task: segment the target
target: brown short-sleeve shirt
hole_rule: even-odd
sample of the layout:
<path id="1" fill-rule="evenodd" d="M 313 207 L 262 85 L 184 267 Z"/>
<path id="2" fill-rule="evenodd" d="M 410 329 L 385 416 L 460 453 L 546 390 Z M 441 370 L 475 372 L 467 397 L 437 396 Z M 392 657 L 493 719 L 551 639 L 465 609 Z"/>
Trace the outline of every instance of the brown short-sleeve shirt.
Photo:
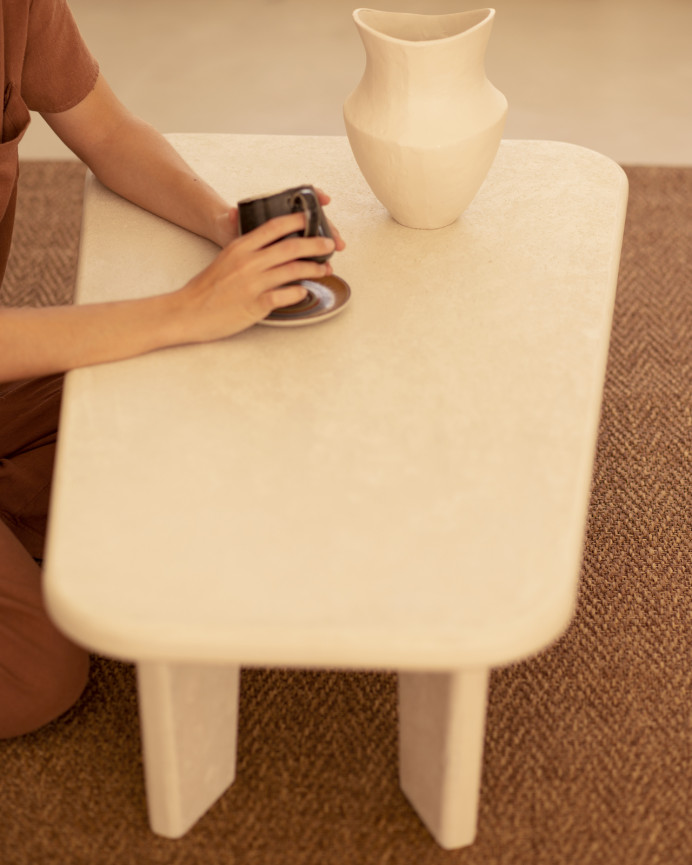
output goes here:
<path id="1" fill-rule="evenodd" d="M 0 149 L 0 281 L 4 273 L 9 252 L 14 220 L 18 171 L 18 145 L 30 121 L 29 110 L 56 113 L 69 109 L 79 103 L 94 88 L 98 74 L 98 65 L 85 45 L 65 0 L 0 0 L 0 81 L 4 95 Z"/>

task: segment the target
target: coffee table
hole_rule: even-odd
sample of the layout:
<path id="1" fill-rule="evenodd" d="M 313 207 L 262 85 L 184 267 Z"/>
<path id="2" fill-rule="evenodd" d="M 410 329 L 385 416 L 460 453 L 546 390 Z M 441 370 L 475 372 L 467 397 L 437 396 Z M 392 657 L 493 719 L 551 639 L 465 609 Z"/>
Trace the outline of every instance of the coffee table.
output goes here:
<path id="1" fill-rule="evenodd" d="M 601 154 L 564 143 L 506 140 L 477 199 L 457 223 L 434 232 L 405 229 L 391 219 L 363 181 L 344 137 L 180 134 L 170 138 L 190 163 L 231 201 L 306 182 L 321 186 L 334 197 L 329 212 L 349 245 L 335 260 L 335 271 L 351 285 L 352 299 L 339 315 L 322 324 L 285 330 L 260 326 L 216 344 L 182 347 L 72 372 L 66 382 L 46 565 L 46 598 L 53 618 L 67 634 L 96 652 L 137 663 L 149 822 L 156 833 L 179 838 L 234 779 L 239 669 L 251 665 L 390 670 L 399 671 L 400 775 L 402 789 L 441 846 L 469 845 L 475 837 L 489 670 L 541 651 L 564 632 L 574 611 L 627 195 L 623 170 Z M 132 206 L 90 179 L 87 184 L 77 295 L 80 303 L 139 296 L 175 289 L 212 260 L 214 246 Z"/>

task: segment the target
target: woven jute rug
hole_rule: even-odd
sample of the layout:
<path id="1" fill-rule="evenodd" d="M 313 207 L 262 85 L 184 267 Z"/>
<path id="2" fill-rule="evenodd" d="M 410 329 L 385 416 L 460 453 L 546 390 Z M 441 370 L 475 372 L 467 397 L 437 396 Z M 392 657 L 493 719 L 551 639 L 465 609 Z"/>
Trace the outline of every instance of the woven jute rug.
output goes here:
<path id="1" fill-rule="evenodd" d="M 399 865 L 689 865 L 692 861 L 692 590 L 690 500 L 692 370 L 692 168 L 627 167 L 631 189 L 577 613 L 566 635 L 540 656 L 492 673 L 478 837 L 473 847 L 446 853 L 435 844 L 399 791 L 397 776 L 396 678 L 391 674 L 248 669 L 242 679 L 238 780 L 183 840 L 169 841 L 151 835 L 146 820 L 134 677 L 131 666 L 96 657 L 87 693 L 70 713 L 39 733 L 0 744 L 0 864 L 9 865 Z M 74 283 L 83 170 L 75 163 L 24 163 L 15 247 L 1 297 L 2 303 L 68 303 Z"/>

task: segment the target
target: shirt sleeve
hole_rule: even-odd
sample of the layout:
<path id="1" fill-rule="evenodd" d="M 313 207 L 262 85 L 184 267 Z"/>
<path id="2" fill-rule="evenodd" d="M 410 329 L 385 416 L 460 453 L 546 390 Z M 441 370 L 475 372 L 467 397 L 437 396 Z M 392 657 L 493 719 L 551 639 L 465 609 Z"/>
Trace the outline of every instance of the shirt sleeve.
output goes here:
<path id="1" fill-rule="evenodd" d="M 98 63 L 91 54 L 83 40 L 66 0 L 32 0 L 29 13 L 28 30 L 21 86 L 22 97 L 29 109 L 40 112 L 58 113 L 77 105 L 94 88 L 99 72 Z"/>

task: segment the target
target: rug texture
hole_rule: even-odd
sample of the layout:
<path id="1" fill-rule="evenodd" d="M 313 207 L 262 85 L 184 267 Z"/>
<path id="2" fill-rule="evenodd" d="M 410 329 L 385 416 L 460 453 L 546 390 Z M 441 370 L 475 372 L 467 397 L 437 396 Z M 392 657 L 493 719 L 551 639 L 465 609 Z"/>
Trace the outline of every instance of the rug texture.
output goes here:
<path id="1" fill-rule="evenodd" d="M 629 167 L 630 198 L 595 467 L 578 608 L 567 634 L 541 655 L 493 673 L 491 680 L 478 836 L 473 847 L 447 853 L 435 844 L 400 792 L 397 777 L 396 677 L 388 673 L 351 673 L 252 669 L 242 673 L 238 781 L 183 839 L 171 842 L 152 835 L 147 826 L 133 669 L 125 664 L 95 657 L 88 691 L 69 714 L 36 734 L 0 744 L 0 864 L 5 865 L 365 865 L 691 865 L 692 856 L 692 550 L 690 523 L 690 475 L 692 372 L 692 168 Z M 24 163 L 15 244 L 0 300 L 6 304 L 69 303 L 75 277 L 83 169 L 76 163 Z"/>

